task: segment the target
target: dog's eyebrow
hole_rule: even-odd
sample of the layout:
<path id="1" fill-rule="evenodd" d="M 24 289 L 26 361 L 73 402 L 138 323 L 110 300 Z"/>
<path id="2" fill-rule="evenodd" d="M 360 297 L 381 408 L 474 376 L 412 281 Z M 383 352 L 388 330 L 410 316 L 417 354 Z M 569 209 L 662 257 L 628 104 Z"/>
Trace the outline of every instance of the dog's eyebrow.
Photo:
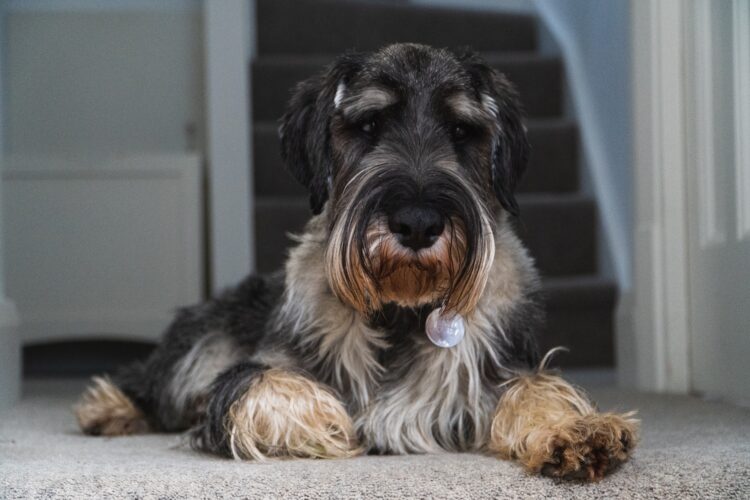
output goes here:
<path id="1" fill-rule="evenodd" d="M 471 123 L 484 124 L 489 120 L 494 119 L 497 109 L 494 100 L 489 96 L 482 95 L 482 102 L 478 103 L 463 92 L 459 92 L 450 95 L 444 100 L 453 115 L 458 119 Z"/>
<path id="2" fill-rule="evenodd" d="M 397 101 L 397 96 L 392 92 L 381 87 L 367 87 L 341 100 L 341 105 L 344 116 L 349 120 L 356 120 L 369 112 L 381 110 L 393 104 Z"/>

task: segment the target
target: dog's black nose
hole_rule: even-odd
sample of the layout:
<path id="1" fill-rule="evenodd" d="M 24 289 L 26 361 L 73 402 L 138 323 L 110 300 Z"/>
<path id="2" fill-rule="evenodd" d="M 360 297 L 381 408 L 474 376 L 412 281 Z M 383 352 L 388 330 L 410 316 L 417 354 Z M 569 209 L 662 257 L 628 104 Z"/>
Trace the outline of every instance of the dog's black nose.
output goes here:
<path id="1" fill-rule="evenodd" d="M 444 220 L 440 213 L 431 208 L 416 206 L 409 206 L 400 209 L 391 214 L 388 219 L 389 227 L 390 231 L 394 234 L 402 245 L 415 251 L 432 246 L 443 231 L 444 227 Z"/>

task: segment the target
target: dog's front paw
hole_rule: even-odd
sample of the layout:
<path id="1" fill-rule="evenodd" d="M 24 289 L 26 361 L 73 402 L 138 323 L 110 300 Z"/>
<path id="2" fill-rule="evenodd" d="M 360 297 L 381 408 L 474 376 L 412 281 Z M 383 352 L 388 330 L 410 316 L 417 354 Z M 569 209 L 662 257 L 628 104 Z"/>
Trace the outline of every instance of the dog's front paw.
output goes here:
<path id="1" fill-rule="evenodd" d="M 332 458 L 353 456 L 360 453 L 351 419 L 343 405 L 330 390 L 300 374 L 278 369 L 273 369 L 265 372 L 230 409 L 226 425 L 232 455 L 236 458 L 261 460 L 269 457 Z"/>
<path id="2" fill-rule="evenodd" d="M 80 427 L 84 433 L 91 435 L 116 436 L 138 434 L 148 432 L 149 426 L 143 414 L 129 398 L 114 384 L 107 377 L 94 377 L 90 386 L 73 409 Z"/>
<path id="3" fill-rule="evenodd" d="M 529 469 L 544 475 L 566 479 L 579 479 L 597 481 L 628 459 L 638 439 L 638 422 L 631 413 L 623 415 L 606 413 L 567 417 L 559 422 L 532 432 L 529 436 L 527 443 L 528 454 L 524 462 Z"/>

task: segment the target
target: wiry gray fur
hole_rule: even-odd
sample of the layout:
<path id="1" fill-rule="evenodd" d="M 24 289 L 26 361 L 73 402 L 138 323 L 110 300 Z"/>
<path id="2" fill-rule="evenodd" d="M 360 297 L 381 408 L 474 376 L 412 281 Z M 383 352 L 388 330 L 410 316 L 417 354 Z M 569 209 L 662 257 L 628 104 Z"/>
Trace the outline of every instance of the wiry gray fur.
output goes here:
<path id="1" fill-rule="evenodd" d="M 398 44 L 369 55 L 346 54 L 321 74 L 298 85 L 281 126 L 283 156 L 291 173 L 309 189 L 313 216 L 291 252 L 284 270 L 272 276 L 251 277 L 209 302 L 182 310 L 149 361 L 123 370 L 114 381 L 142 409 L 155 429 L 178 430 L 192 427 L 196 447 L 221 454 L 230 454 L 225 419 L 229 408 L 261 372 L 271 367 L 299 370 L 336 392 L 354 421 L 361 443 L 371 451 L 397 453 L 480 449 L 487 440 L 489 422 L 504 380 L 538 363 L 534 335 L 542 316 L 537 300 L 539 281 L 532 261 L 513 231 L 509 217 L 519 211 L 512 192 L 525 167 L 528 147 L 517 98 L 510 84 L 473 54 L 456 54 L 419 45 Z M 425 317 L 433 308 L 449 303 L 458 290 L 452 287 L 417 304 L 384 303 L 366 312 L 350 305 L 331 289 L 331 263 L 342 254 L 370 260 L 366 230 L 392 208 L 416 199 L 440 208 L 459 226 L 467 254 L 455 274 L 471 273 L 472 286 L 481 280 L 466 317 L 466 339 L 448 350 L 431 345 L 424 333 Z M 344 264 L 340 273 L 354 272 Z"/>

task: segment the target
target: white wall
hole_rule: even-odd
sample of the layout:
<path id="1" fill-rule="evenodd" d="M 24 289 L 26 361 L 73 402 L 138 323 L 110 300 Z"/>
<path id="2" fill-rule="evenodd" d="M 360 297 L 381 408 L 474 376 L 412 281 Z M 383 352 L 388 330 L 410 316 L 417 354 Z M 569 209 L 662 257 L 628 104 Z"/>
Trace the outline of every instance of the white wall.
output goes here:
<path id="1" fill-rule="evenodd" d="M 202 2 L 193 0 L 11 0 L 0 3 L 5 12 L 5 37 L 2 47 L 6 56 L 3 129 L 6 160 L 2 167 L 6 182 L 4 226 L 6 242 L 18 243 L 12 237 L 21 235 L 18 224 L 42 234 L 42 229 L 59 228 L 74 222 L 61 211 L 52 211 L 45 223 L 29 224 L 19 207 L 30 200 L 27 189 L 44 175 L 59 183 L 52 193 L 60 196 L 81 183 L 94 188 L 96 181 L 75 183 L 68 180 L 82 178 L 81 169 L 89 178 L 125 179 L 115 185 L 133 187 L 134 194 L 108 200 L 103 189 L 97 192 L 100 196 L 69 196 L 69 200 L 89 204 L 88 215 L 111 215 L 102 224 L 126 237 L 152 226 L 151 239 L 139 237 L 137 242 L 150 253 L 131 252 L 130 257 L 143 265 L 129 268 L 147 273 L 148 258 L 173 259 L 160 267 L 160 271 L 174 271 L 174 261 L 180 261 L 190 268 L 176 270 L 168 284 L 164 278 L 152 288 L 169 304 L 149 304 L 165 314 L 176 306 L 202 299 L 204 285 L 192 279 L 203 275 L 202 188 L 204 111 Z M 30 323 L 29 305 L 44 303 L 22 295 L 20 286 L 41 278 L 31 272 L 19 277 L 19 270 L 39 256 L 9 244 L 6 248 L 6 285 L 16 297 L 25 331 Z M 154 158 L 175 158 L 179 165 L 171 170 L 185 170 L 191 179 L 188 191 L 180 182 L 154 181 L 143 188 L 125 178 L 140 168 L 149 169 L 144 178 L 162 175 L 164 170 Z M 190 215 L 192 223 L 188 229 L 164 217 L 138 195 L 151 196 L 148 201 L 168 205 L 179 216 Z M 100 298 L 112 297 L 125 288 L 114 280 L 100 280 Z M 58 245 L 74 243 L 97 249 L 74 231 L 62 232 Z M 114 175 L 110 166 L 119 162 L 135 166 L 126 173 Z M 100 251 L 97 258 L 116 261 L 116 252 Z M 81 277 L 94 266 L 81 266 L 73 270 Z M 147 190 L 168 184 L 159 195 Z M 59 293 L 60 303 L 72 297 L 70 293 Z M 99 240 L 106 240 L 106 230 L 98 231 Z M 164 275 L 150 272 L 150 277 L 157 281 Z M 191 259 L 182 259 L 180 252 L 190 252 Z M 109 333 L 128 333 L 127 327 Z M 137 316 L 125 310 L 129 318 Z"/>
<path id="2" fill-rule="evenodd" d="M 82 9 L 59 10 L 34 9 L 27 3 L 8 11 L 6 150 L 9 154 L 82 155 L 164 151 L 177 152 L 199 147 L 203 111 L 201 20 L 199 9 L 128 10 Z M 196 137 L 191 138 L 186 130 L 191 126 Z"/>

